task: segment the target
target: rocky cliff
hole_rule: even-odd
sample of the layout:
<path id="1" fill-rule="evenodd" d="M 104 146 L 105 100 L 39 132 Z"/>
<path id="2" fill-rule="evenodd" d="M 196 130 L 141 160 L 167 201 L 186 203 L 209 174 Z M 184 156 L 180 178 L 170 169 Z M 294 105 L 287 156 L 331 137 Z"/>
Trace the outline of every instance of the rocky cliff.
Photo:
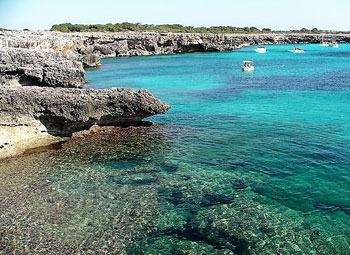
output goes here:
<path id="1" fill-rule="evenodd" d="M 127 32 L 111 33 L 107 32 L 85 33 L 67 33 L 40 31 L 8 31 L 4 32 L 0 32 L 0 47 L 39 49 L 52 49 L 63 52 L 75 52 L 83 58 L 91 60 L 85 62 L 86 66 L 97 63 L 99 57 L 131 56 L 169 54 L 197 52 L 226 51 L 230 51 L 247 45 L 270 44 L 288 44 L 319 43 L 323 40 L 330 41 L 336 41 L 339 43 L 350 43 L 350 35 L 334 34 L 327 35 L 317 34 L 250 34 L 246 35 L 240 34 L 202 34 L 180 33 L 137 32 Z"/>
<path id="2" fill-rule="evenodd" d="M 51 49 L 42 50 L 36 49 L 14 48 L 0 48 L 0 84 L 7 85 L 18 83 L 24 86 L 39 86 L 62 87 L 80 87 L 82 83 L 85 83 L 85 74 L 82 62 L 79 61 L 78 55 L 72 52 L 70 53 L 64 53 L 55 51 Z"/>
<path id="3" fill-rule="evenodd" d="M 101 58 L 128 56 L 141 56 L 198 52 L 231 51 L 248 45 L 271 44 L 288 44 L 319 43 L 323 40 L 341 43 L 350 43 L 350 35 L 293 34 L 252 34 L 248 35 L 236 34 L 199 34 L 177 33 L 140 32 L 100 33 L 68 33 L 41 31 L 1 31 L 0 36 L 0 85 L 18 83 L 22 85 L 35 85 L 55 87 L 78 87 L 85 82 L 83 67 L 99 67 Z"/>

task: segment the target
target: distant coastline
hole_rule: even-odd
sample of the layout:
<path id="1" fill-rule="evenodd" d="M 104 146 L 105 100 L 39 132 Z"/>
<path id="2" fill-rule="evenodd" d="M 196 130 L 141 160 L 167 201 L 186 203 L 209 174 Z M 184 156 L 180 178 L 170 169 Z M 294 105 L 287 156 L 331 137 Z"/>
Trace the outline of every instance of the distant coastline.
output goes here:
<path id="1" fill-rule="evenodd" d="M 302 28 L 299 30 L 273 30 L 269 28 L 264 28 L 260 29 L 256 27 L 245 27 L 223 26 L 200 27 L 188 26 L 184 26 L 180 24 L 163 24 L 159 25 L 124 22 L 114 24 L 110 23 L 106 24 L 92 24 L 88 25 L 84 24 L 74 24 L 68 23 L 56 24 L 51 27 L 50 31 L 71 32 L 129 32 L 127 31 L 146 32 L 148 31 L 157 32 L 190 33 L 211 33 L 218 34 L 216 33 L 225 34 L 266 34 L 273 33 L 282 34 L 286 33 L 317 34 L 322 34 L 326 33 L 335 34 L 349 34 L 350 31 L 321 30 L 315 27 L 311 29 L 307 28 Z"/>

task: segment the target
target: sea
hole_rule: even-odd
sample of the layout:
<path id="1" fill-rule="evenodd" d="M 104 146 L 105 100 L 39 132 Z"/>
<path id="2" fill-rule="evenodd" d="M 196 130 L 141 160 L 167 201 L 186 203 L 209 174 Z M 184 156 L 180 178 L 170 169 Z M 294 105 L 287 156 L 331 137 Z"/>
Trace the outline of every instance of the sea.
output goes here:
<path id="1" fill-rule="evenodd" d="M 0 162 L 0 254 L 130 254 L 134 255 L 201 254 L 318 254 L 333 255 L 350 254 L 350 44 L 342 44 L 337 48 L 310 44 L 301 46 L 306 53 L 298 54 L 288 52 L 296 45 L 268 45 L 266 54 L 254 53 L 254 47 L 247 47 L 231 52 L 112 58 L 102 60 L 101 68 L 86 70 L 87 87 L 97 89 L 120 87 L 148 90 L 158 98 L 172 107 L 168 113 L 145 119 L 155 124 L 148 127 L 109 127 L 75 136 L 65 143 L 29 151 L 22 156 Z M 255 64 L 255 72 L 242 72 L 241 65 L 243 60 L 252 60 Z"/>

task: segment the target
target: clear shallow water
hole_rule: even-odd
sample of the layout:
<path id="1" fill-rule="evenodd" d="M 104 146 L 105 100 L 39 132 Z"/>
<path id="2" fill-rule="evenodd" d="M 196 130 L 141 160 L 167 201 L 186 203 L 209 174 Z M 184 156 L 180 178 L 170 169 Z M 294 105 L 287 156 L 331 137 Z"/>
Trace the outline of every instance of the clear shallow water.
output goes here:
<path id="1" fill-rule="evenodd" d="M 303 46 L 307 53 L 299 55 L 287 52 L 292 46 L 268 46 L 268 54 L 255 54 L 250 47 L 232 53 L 215 53 L 109 59 L 103 61 L 103 68 L 86 72 L 90 87 L 101 88 L 120 86 L 149 89 L 153 94 L 172 105 L 172 110 L 167 114 L 149 119 L 162 125 L 149 128 L 123 129 L 111 129 L 71 140 L 58 151 L 45 151 L 6 161 L 0 165 L 1 190 L 2 198 L 1 213 L 0 244 L 9 251 L 38 251 L 55 254 L 78 252 L 88 254 L 92 252 L 125 254 L 350 254 L 350 104 L 350 45 L 341 45 L 339 49 L 309 45 Z M 253 59 L 256 64 L 256 72 L 249 74 L 241 73 L 240 66 L 243 59 Z"/>

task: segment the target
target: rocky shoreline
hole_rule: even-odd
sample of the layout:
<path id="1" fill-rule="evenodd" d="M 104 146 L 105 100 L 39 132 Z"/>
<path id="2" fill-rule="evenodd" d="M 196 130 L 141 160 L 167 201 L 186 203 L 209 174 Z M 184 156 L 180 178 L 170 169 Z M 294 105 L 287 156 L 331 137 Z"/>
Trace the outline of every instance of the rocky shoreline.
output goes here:
<path id="1" fill-rule="evenodd" d="M 0 158 L 12 156 L 36 146 L 41 146 L 71 135 L 75 132 L 87 129 L 94 125 L 138 125 L 144 118 L 157 114 L 164 114 L 170 109 L 169 105 L 161 102 L 146 90 L 137 91 L 130 89 L 118 88 L 106 90 L 84 89 L 82 84 L 86 83 L 84 67 L 96 67 L 100 65 L 100 58 L 159 55 L 198 52 L 212 52 L 231 51 L 248 45 L 269 44 L 286 44 L 319 43 L 323 40 L 336 41 L 340 43 L 350 43 L 350 35 L 281 34 L 241 35 L 169 33 L 147 32 L 92 33 L 66 33 L 42 31 L 0 31 Z"/>

